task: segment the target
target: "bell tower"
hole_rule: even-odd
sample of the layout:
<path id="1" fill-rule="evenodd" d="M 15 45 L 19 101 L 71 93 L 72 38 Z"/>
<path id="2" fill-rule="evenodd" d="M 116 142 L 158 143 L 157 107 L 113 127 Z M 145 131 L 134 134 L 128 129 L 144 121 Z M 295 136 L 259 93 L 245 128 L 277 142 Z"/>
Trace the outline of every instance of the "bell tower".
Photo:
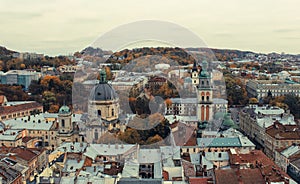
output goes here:
<path id="1" fill-rule="evenodd" d="M 72 120 L 71 112 L 68 106 L 65 105 L 63 106 L 59 109 L 58 119 L 58 123 L 59 133 L 71 133 L 73 131 L 73 127 Z"/>
<path id="2" fill-rule="evenodd" d="M 199 73 L 196 63 L 196 62 L 195 60 L 193 65 L 192 72 L 192 84 L 197 85 L 199 84 L 199 76 L 198 78 Z"/>
<path id="3" fill-rule="evenodd" d="M 208 65 L 207 61 L 204 60 L 202 63 L 202 69 L 200 73 L 198 78 L 199 80 L 199 82 L 197 86 L 197 93 L 198 99 L 197 112 L 197 116 L 199 121 L 209 121 L 212 119 L 213 115 L 212 110 L 213 112 L 213 100 L 212 102 L 213 95 L 212 78 L 210 73 L 208 73 L 207 68 L 208 70 Z"/>

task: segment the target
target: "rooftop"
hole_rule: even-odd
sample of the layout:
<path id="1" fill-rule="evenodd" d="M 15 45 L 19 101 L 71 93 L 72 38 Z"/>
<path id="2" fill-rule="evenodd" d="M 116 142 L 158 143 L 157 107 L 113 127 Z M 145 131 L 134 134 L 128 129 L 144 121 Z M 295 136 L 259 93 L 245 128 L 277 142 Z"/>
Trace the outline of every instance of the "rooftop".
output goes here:
<path id="1" fill-rule="evenodd" d="M 28 102 L 24 101 L 26 102 L 9 102 L 9 105 L 3 106 L 0 108 L 0 114 L 5 114 L 17 112 L 26 110 L 27 109 L 41 108 L 44 107 L 40 104 L 36 102 L 32 101 L 26 101 Z"/>
<path id="2" fill-rule="evenodd" d="M 40 114 L 28 116 L 29 117 L 25 117 L 13 119 L 3 121 L 4 124 L 14 130 L 21 130 L 25 129 L 32 130 L 50 130 L 54 122 L 49 122 L 45 120 L 44 114 L 40 113 Z"/>
<path id="3" fill-rule="evenodd" d="M 86 152 L 83 154 L 89 157 L 94 159 L 99 155 L 106 155 L 115 156 L 124 154 L 128 151 L 135 148 L 136 146 L 137 145 L 127 144 L 117 144 L 113 145 L 107 144 L 90 144 L 87 148 Z"/>
<path id="4" fill-rule="evenodd" d="M 278 122 L 274 122 L 274 124 L 266 129 L 266 134 L 267 134 L 272 137 L 278 140 L 287 140 L 300 139 L 300 131 L 298 126 L 296 125 L 283 125 L 277 121 Z"/>
<path id="5" fill-rule="evenodd" d="M 240 141 L 239 137 L 217 137 L 215 138 L 197 138 L 197 142 L 198 146 L 203 147 L 240 147 L 242 146 Z"/>
<path id="6" fill-rule="evenodd" d="M 259 169 L 255 168 L 257 169 L 228 169 L 220 170 L 222 169 L 215 170 L 216 184 L 229 184 L 227 183 L 233 184 L 237 184 L 241 183 L 246 184 L 253 184 L 253 183 L 257 184 L 262 183 L 266 183 Z"/>
<path id="7" fill-rule="evenodd" d="M 286 180 L 283 178 L 291 178 L 283 171 L 269 158 L 260 150 L 252 150 L 251 152 L 246 154 L 234 153 L 232 152 L 229 154 L 230 158 L 230 164 L 233 165 L 251 165 L 259 169 L 262 175 L 268 175 L 269 180 L 272 182 L 278 182 Z M 244 170 L 249 171 L 249 168 Z"/>
<path id="8" fill-rule="evenodd" d="M 293 155 L 299 153 L 300 153 L 300 145 L 292 145 L 290 146 L 282 151 L 281 150 L 281 154 L 287 158 L 288 158 Z"/>

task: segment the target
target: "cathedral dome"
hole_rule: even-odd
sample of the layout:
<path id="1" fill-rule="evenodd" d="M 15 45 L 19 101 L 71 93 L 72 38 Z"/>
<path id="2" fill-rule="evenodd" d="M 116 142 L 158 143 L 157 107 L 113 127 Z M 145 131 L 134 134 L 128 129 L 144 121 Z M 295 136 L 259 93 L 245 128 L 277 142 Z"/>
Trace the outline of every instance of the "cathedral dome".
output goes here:
<path id="1" fill-rule="evenodd" d="M 106 72 L 103 70 L 101 70 L 100 73 L 100 79 L 99 84 L 96 85 L 92 90 L 90 94 L 90 100 L 95 101 L 103 101 L 112 100 L 116 100 L 118 97 L 115 91 L 111 85 L 107 83 L 106 78 Z"/>
<path id="2" fill-rule="evenodd" d="M 106 83 L 100 83 L 92 89 L 90 96 L 90 100 L 98 101 L 102 101 L 113 100 L 117 99 L 118 97 L 115 91 L 112 87 L 112 86 Z"/>

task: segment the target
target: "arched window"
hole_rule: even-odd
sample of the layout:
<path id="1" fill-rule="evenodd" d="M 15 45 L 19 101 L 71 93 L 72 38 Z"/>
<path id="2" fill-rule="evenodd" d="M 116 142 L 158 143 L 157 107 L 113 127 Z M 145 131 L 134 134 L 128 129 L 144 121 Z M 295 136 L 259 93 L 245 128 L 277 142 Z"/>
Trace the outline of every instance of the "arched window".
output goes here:
<path id="1" fill-rule="evenodd" d="M 202 101 L 204 101 L 204 96 L 202 96 Z"/>
<path id="2" fill-rule="evenodd" d="M 210 93 L 208 92 L 206 92 L 206 100 L 209 101 L 210 97 Z"/>
<path id="3" fill-rule="evenodd" d="M 115 113 L 113 108 L 111 113 L 113 117 Z"/>
<path id="4" fill-rule="evenodd" d="M 101 110 L 96 111 L 98 112 L 98 116 L 101 116 Z"/>
<path id="5" fill-rule="evenodd" d="M 62 127 L 65 127 L 65 120 L 63 118 L 61 123 Z"/>

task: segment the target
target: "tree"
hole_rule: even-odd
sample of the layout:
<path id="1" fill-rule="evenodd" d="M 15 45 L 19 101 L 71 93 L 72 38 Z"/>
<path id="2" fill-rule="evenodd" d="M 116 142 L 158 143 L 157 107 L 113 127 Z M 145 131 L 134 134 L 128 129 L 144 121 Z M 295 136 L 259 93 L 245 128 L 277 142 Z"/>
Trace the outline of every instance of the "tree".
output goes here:
<path id="1" fill-rule="evenodd" d="M 49 110 L 51 105 L 55 104 L 56 100 L 55 94 L 53 92 L 49 91 L 44 91 L 43 94 L 43 100 L 42 100 L 43 102 L 44 110 L 47 111 Z"/>
<path id="2" fill-rule="evenodd" d="M 171 107 L 172 103 L 172 100 L 168 98 L 165 100 L 165 103 L 168 108 Z"/>
<path id="3" fill-rule="evenodd" d="M 148 144 L 153 144 L 159 142 L 163 140 L 162 137 L 157 134 L 155 136 L 151 137 L 148 138 L 146 142 Z"/>
<path id="4" fill-rule="evenodd" d="M 249 100 L 249 104 L 258 104 L 258 102 L 257 98 L 250 98 Z"/>
<path id="5" fill-rule="evenodd" d="M 26 67 L 27 66 L 23 63 L 21 64 L 20 65 L 20 69 L 25 69 Z"/>
<path id="6" fill-rule="evenodd" d="M 59 109 L 59 105 L 54 105 L 53 103 L 50 107 L 48 112 L 51 113 L 57 113 Z"/>
<path id="7" fill-rule="evenodd" d="M 300 98 L 297 96 L 293 94 L 290 94 L 286 95 L 284 100 L 283 102 L 288 105 L 289 108 L 291 113 L 295 116 L 296 119 L 299 119 L 300 117 Z"/>

